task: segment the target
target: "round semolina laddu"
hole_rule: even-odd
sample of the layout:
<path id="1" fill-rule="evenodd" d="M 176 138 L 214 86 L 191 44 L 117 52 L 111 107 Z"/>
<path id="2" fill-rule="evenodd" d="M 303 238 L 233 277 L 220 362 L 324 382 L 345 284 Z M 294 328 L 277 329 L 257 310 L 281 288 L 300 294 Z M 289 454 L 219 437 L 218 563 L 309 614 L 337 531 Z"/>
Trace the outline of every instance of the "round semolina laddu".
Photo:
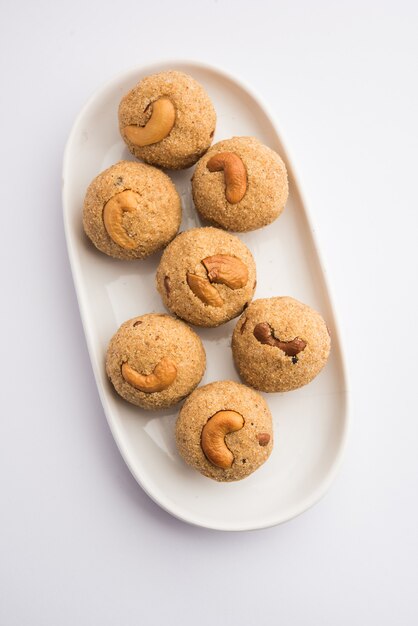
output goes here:
<path id="1" fill-rule="evenodd" d="M 274 297 L 267 299 L 260 299 L 253 302 L 237 322 L 232 339 L 232 348 L 235 364 L 244 382 L 259 390 L 267 392 L 281 392 L 293 390 L 303 386 L 312 381 L 326 364 L 330 352 L 331 342 L 327 326 L 320 314 L 308 306 L 290 297 Z"/>
<path id="2" fill-rule="evenodd" d="M 193 229 L 180 233 L 164 251 L 156 275 L 157 288 L 167 308 L 181 318 L 197 326 L 214 327 L 224 323 L 240 314 L 252 299 L 256 284 L 256 268 L 251 252 L 237 237 L 218 229 L 207 227 Z"/>
<path id="3" fill-rule="evenodd" d="M 185 462 L 206 476 L 221 482 L 241 480 L 255 471 L 268 459 L 273 447 L 273 432 L 272 417 L 266 401 L 255 391 L 241 384 L 231 381 L 222 381 L 208 384 L 195 390 L 185 402 L 179 414 L 176 425 L 176 441 L 178 450 Z"/>
<path id="4" fill-rule="evenodd" d="M 166 314 L 147 314 L 134 318 L 122 324 L 109 343 L 106 359 L 106 372 L 118 394 L 131 403 L 146 409 L 159 409 L 171 406 L 183 399 L 198 385 L 205 371 L 206 357 L 202 342 L 195 332 L 182 322 Z"/>
<path id="5" fill-rule="evenodd" d="M 119 107 L 119 125 L 121 134 L 129 149 L 135 156 L 151 164 L 170 169 L 182 169 L 190 167 L 206 152 L 212 142 L 216 123 L 216 115 L 212 102 L 203 87 L 189 75 L 178 71 L 167 71 L 145 77 L 121 100 Z"/>
<path id="6" fill-rule="evenodd" d="M 286 166 L 278 154 L 253 137 L 235 137 L 215 144 L 198 162 L 192 180 L 192 191 L 195 206 L 200 215 L 210 222 L 227 230 L 239 232 L 249 231 L 263 227 L 274 221 L 282 212 L 288 197 L 288 184 Z"/>
<path id="7" fill-rule="evenodd" d="M 156 168 L 144 164 L 127 161 L 120 161 L 98 175 L 88 187 L 84 202 L 83 221 L 85 233 L 99 250 L 110 256 L 120 259 L 143 259 L 166 245 L 175 237 L 181 222 L 181 204 L 179 196 L 174 185 L 166 174 Z"/>

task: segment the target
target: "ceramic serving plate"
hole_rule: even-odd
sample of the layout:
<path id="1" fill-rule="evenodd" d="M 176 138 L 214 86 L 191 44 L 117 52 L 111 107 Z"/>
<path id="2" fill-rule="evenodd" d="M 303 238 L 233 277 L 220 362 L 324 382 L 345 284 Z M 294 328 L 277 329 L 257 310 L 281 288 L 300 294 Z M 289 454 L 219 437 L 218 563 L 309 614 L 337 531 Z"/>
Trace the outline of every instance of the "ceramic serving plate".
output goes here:
<path id="1" fill-rule="evenodd" d="M 272 526 L 298 515 L 319 500 L 332 481 L 341 458 L 347 426 L 347 405 L 346 382 L 342 350 L 334 312 L 306 207 L 275 123 L 260 99 L 251 89 L 222 71 L 196 63 L 171 61 L 127 71 L 95 93 L 78 115 L 66 147 L 63 171 L 63 204 L 68 251 L 87 343 L 98 390 L 110 428 L 121 454 L 135 478 L 148 495 L 169 513 L 190 523 L 219 530 L 247 530 Z M 257 266 L 258 281 L 255 298 L 290 295 L 308 304 L 322 313 L 331 331 L 332 351 L 326 367 L 312 383 L 302 389 L 284 394 L 264 394 L 274 415 L 275 447 L 268 461 L 250 477 L 235 483 L 218 483 L 202 476 L 184 464 L 176 450 L 174 432 L 178 407 L 161 412 L 149 412 L 130 405 L 115 394 L 106 377 L 104 363 L 108 341 L 123 321 L 140 314 L 165 311 L 153 282 L 160 254 L 143 261 L 118 261 L 98 252 L 84 235 L 82 225 L 82 205 L 87 186 L 99 172 L 121 159 L 133 159 L 119 135 L 117 119 L 118 104 L 122 96 L 144 76 L 167 69 L 178 69 L 191 75 L 206 87 L 217 112 L 216 141 L 238 135 L 253 135 L 280 154 L 288 166 L 290 197 L 282 216 L 270 226 L 239 236 L 253 252 Z M 201 384 L 224 379 L 238 380 L 229 344 L 236 320 L 215 329 L 197 329 L 207 352 L 207 370 Z M 190 178 L 193 172 L 189 170 L 170 174 L 182 198 L 183 210 L 182 230 L 201 225 L 191 198 Z"/>

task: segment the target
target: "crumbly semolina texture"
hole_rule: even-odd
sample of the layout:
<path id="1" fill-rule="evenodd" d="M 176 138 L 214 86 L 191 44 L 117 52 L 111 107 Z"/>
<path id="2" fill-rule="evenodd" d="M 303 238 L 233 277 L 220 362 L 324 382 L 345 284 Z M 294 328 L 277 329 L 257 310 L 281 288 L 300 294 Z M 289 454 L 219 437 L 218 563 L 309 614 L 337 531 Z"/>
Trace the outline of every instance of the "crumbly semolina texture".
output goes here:
<path id="1" fill-rule="evenodd" d="M 219 229 L 211 227 L 206 227 L 187 230 L 179 234 L 164 251 L 156 275 L 156 284 L 165 306 L 179 317 L 194 325 L 206 327 L 214 327 L 222 324 L 239 315 L 252 299 L 256 285 L 256 269 L 254 260 L 250 251 L 236 236 Z M 248 270 L 248 281 L 242 288 L 232 289 L 224 284 L 213 284 L 225 302 L 219 307 L 210 305 L 205 303 L 193 292 L 188 283 L 187 276 L 188 272 L 194 273 L 205 278 L 207 273 L 202 263 L 203 259 L 216 255 L 227 255 L 235 257 L 244 263 Z"/>
<path id="2" fill-rule="evenodd" d="M 192 191 L 195 206 L 200 215 L 206 220 L 227 230 L 242 232 L 254 230 L 270 224 L 282 213 L 288 198 L 288 183 L 287 172 L 284 162 L 278 154 L 253 137 L 235 137 L 215 144 L 210 149 L 199 161 L 195 169 L 192 181 Z M 238 203 L 232 204 L 226 199 L 225 190 L 225 177 L 223 171 L 210 172 L 207 166 L 208 161 L 215 155 L 224 152 L 232 152 L 240 157 L 245 167 L 247 174 L 247 187 L 245 195 Z"/>
<path id="3" fill-rule="evenodd" d="M 232 348 L 235 364 L 241 377 L 246 384 L 265 392 L 283 392 L 300 388 L 313 380 L 326 364 L 330 352 L 331 342 L 327 326 L 321 315 L 310 307 L 290 297 L 275 297 L 271 298 L 255 300 L 246 310 L 237 323 L 233 333 Z M 261 343 L 254 335 L 254 328 L 261 323 L 266 323 L 270 325 L 276 338 L 286 342 L 298 338 L 306 343 L 305 348 L 294 357 L 288 356 L 278 347 Z"/>
<path id="4" fill-rule="evenodd" d="M 206 356 L 201 340 L 194 331 L 181 321 L 165 314 L 146 314 L 129 320 L 122 324 L 109 343 L 106 358 L 106 372 L 117 393 L 129 402 L 145 409 L 160 409 L 174 405 L 191 393 L 199 383 L 204 373 L 206 365 Z M 165 357 L 174 362 L 178 372 L 175 379 L 165 390 L 150 393 L 139 390 L 126 381 L 122 374 L 122 364 L 127 363 L 139 373 L 145 375 L 152 374 L 156 366 Z"/>
<path id="5" fill-rule="evenodd" d="M 172 181 L 166 174 L 156 168 L 140 163 L 125 161 L 120 161 L 101 173 L 92 181 L 87 190 L 84 202 L 83 215 L 83 222 L 85 233 L 99 250 L 110 256 L 120 259 L 143 259 L 167 245 L 176 235 L 180 226 L 182 213 L 180 198 Z M 138 245 L 132 249 L 127 249 L 114 241 L 106 230 L 103 217 L 104 208 L 108 201 L 128 189 L 137 194 L 138 203 L 134 212 L 123 211 L 121 221 L 124 232 Z"/>
<path id="6" fill-rule="evenodd" d="M 262 465 L 269 457 L 273 447 L 273 430 L 272 417 L 266 401 L 255 391 L 239 383 L 227 380 L 208 384 L 195 390 L 185 402 L 179 414 L 176 424 L 176 442 L 179 453 L 185 462 L 204 475 L 220 482 L 227 482 L 240 480 L 250 475 Z M 209 419 L 219 411 L 235 411 L 244 417 L 244 426 L 239 430 L 227 434 L 224 440 L 226 445 L 232 453 L 234 458 L 231 467 L 225 469 L 218 467 L 209 461 L 203 451 L 201 443 L 202 431 Z M 267 437 L 269 443 L 265 443 Z"/>
<path id="7" fill-rule="evenodd" d="M 132 154 L 148 163 L 170 169 L 184 169 L 193 165 L 208 149 L 212 142 L 216 124 L 216 115 L 214 107 L 204 88 L 190 76 L 184 73 L 172 70 L 151 75 L 142 80 L 127 94 L 122 98 L 119 108 L 119 126 L 122 137 Z M 166 137 L 157 143 L 146 146 L 138 146 L 129 141 L 124 131 L 125 127 L 132 125 L 145 126 L 151 116 L 152 110 L 151 104 L 162 97 L 170 99 L 175 108 L 176 114 L 174 126 Z"/>

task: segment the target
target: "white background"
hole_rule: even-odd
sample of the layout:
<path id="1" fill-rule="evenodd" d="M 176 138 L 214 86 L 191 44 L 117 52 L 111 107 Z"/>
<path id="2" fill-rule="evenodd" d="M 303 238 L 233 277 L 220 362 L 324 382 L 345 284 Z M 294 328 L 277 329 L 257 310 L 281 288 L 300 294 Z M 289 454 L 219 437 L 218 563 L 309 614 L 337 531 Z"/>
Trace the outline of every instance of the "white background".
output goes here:
<path id="1" fill-rule="evenodd" d="M 323 2 L 172 1 L 15 2 L 2 0 L 0 27 L 1 96 L 0 101 L 1 226 L 1 295 L 0 548 L 0 626 L 221 625 L 416 625 L 418 621 L 418 431 L 416 350 L 417 226 L 418 9 L 415 2 Z M 352 400 L 350 436 L 342 468 L 328 495 L 310 511 L 283 526 L 251 533 L 221 533 L 188 526 L 160 510 L 139 488 L 116 450 L 99 401 L 85 345 L 65 247 L 61 201 L 61 165 L 65 142 L 76 114 L 92 92 L 123 69 L 165 58 L 204 60 L 238 75 L 258 89 L 274 112 L 308 202 L 333 291 L 347 355 Z"/>

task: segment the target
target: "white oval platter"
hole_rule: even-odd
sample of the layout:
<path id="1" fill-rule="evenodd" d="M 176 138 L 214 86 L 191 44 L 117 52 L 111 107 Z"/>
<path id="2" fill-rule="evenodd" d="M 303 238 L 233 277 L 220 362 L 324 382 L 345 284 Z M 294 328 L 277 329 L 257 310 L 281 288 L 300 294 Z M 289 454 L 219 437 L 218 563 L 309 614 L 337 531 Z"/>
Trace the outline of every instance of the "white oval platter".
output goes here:
<path id="1" fill-rule="evenodd" d="M 99 393 L 112 434 L 125 461 L 137 481 L 150 497 L 168 512 L 187 522 L 208 528 L 231 531 L 256 529 L 276 525 L 300 514 L 320 499 L 330 485 L 340 461 L 346 436 L 348 417 L 345 367 L 339 334 L 325 275 L 304 200 L 276 126 L 266 107 L 250 88 L 222 71 L 199 63 L 170 61 L 134 69 L 119 76 L 93 95 L 77 117 L 66 146 L 63 170 L 63 207 L 68 251 L 89 353 Z M 99 172 L 121 159 L 133 159 L 118 133 L 117 111 L 120 98 L 144 76 L 167 69 L 178 69 L 191 75 L 206 88 L 217 110 L 217 127 L 214 142 L 237 135 L 254 135 L 280 154 L 289 169 L 290 197 L 282 216 L 268 227 L 239 236 L 254 254 L 257 266 L 258 282 L 255 298 L 290 295 L 320 311 L 327 321 L 332 336 L 332 352 L 326 367 L 312 383 L 302 389 L 284 394 L 264 394 L 274 415 L 275 447 L 267 463 L 245 480 L 234 483 L 218 483 L 202 476 L 184 464 L 176 451 L 174 429 L 178 407 L 160 412 L 147 412 L 129 404 L 117 396 L 106 377 L 104 363 L 108 341 L 121 323 L 130 318 L 148 312 L 160 312 L 165 310 L 153 283 L 160 253 L 144 261 L 124 262 L 110 258 L 96 250 L 85 237 L 82 226 L 82 205 L 87 186 Z M 208 366 L 201 384 L 224 379 L 239 380 L 233 364 L 230 346 L 234 320 L 216 329 L 197 329 L 206 349 Z M 190 187 L 191 169 L 182 172 L 170 173 L 182 198 L 183 212 L 182 230 L 201 225 L 193 206 Z"/>

